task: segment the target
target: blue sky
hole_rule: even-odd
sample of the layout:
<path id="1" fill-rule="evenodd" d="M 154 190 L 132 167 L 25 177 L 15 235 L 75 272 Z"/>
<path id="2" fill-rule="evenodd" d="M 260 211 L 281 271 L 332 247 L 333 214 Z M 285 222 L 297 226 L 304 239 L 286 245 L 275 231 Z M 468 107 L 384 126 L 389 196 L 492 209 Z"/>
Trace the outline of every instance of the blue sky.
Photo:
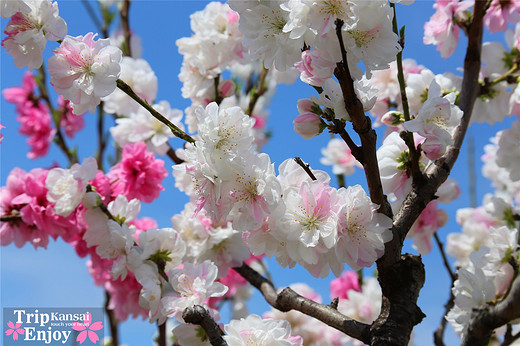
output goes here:
<path id="1" fill-rule="evenodd" d="M 80 259 L 69 245 L 59 241 L 50 243 L 48 249 L 35 251 L 29 244 L 19 250 L 13 245 L 0 248 L 1 271 L 0 276 L 1 287 L 0 302 L 2 307 L 15 307 L 102 306 L 104 297 L 102 289 L 94 285 L 85 265 L 86 259 Z M 158 101 L 167 99 L 174 108 L 183 109 L 189 105 L 189 101 L 182 98 L 178 78 L 182 58 L 177 52 L 175 42 L 178 38 L 190 35 L 189 14 L 202 9 L 207 1 L 136 1 L 132 3 L 130 25 L 142 39 L 143 55 L 157 75 L 159 82 Z M 314 89 L 298 81 L 292 86 L 281 85 L 272 100 L 268 128 L 272 130 L 273 138 L 264 148 L 276 167 L 287 158 L 299 156 L 315 169 L 323 169 L 332 174 L 330 167 L 324 167 L 319 161 L 321 148 L 325 147 L 329 136 L 325 134 L 306 141 L 293 132 L 292 123 L 297 114 L 296 100 L 313 95 Z M 422 45 L 423 25 L 433 12 L 432 1 L 418 1 L 412 6 L 398 6 L 398 21 L 400 26 L 406 24 L 406 46 L 403 57 L 415 59 L 435 73 L 454 72 L 463 64 L 465 39 L 460 40 L 459 48 L 449 60 L 443 60 L 433 46 Z M 433 344 L 432 334 L 439 322 L 449 293 L 449 279 L 436 247 L 431 254 L 423 257 L 426 269 L 426 283 L 420 295 L 419 305 L 428 317 L 414 330 L 417 345 Z M 0 147 L 1 155 L 0 179 L 3 186 L 9 173 L 15 166 L 28 170 L 38 167 L 49 167 L 55 162 L 66 165 L 64 156 L 54 147 L 45 158 L 31 161 L 25 157 L 28 150 L 25 138 L 17 133 L 19 127 L 13 107 L 2 98 L 0 105 L 0 122 L 7 128 L 2 130 L 4 140 Z M 142 215 L 154 217 L 161 227 L 171 226 L 170 217 L 182 210 L 187 196 L 174 190 L 174 178 L 170 175 L 164 182 L 166 190 L 154 204 L 143 204 Z M 454 220 L 456 209 L 469 206 L 467 152 L 464 146 L 452 176 L 459 182 L 462 194 L 458 201 L 444 207 L 450 216 L 449 224 L 438 231 L 443 240 L 449 232 L 456 232 L 460 230 Z M 281 268 L 272 259 L 268 263 L 276 286 L 281 287 L 303 280 L 321 294 L 325 302 L 329 300 L 328 287 L 331 277 L 324 279 L 314 279 L 303 269 L 286 270 Z M 59 1 L 61 16 L 67 21 L 69 34 L 75 36 L 96 30 L 80 1 Z M 132 320 L 121 324 L 121 340 L 130 345 L 144 345 L 149 343 L 156 328 L 145 321 Z M 511 118 L 494 127 L 484 125 L 472 126 L 468 134 L 475 139 L 476 173 L 480 176 L 482 148 L 498 130 L 510 125 Z M 1 63 L 0 88 L 20 85 L 24 69 L 15 68 L 11 57 L 2 48 L 0 58 Z M 91 155 L 97 149 L 89 131 L 93 131 L 95 115 L 86 114 L 87 128 L 72 142 L 78 146 L 81 159 Z M 250 306 L 252 312 L 261 314 L 269 308 L 256 293 Z M 481 201 L 483 194 L 491 191 L 489 182 L 479 176 L 477 183 L 477 201 Z M 364 184 L 364 175 L 360 172 L 347 178 L 347 185 Z M 457 343 L 454 333 L 448 327 L 448 344 Z M 181 139 L 172 139 L 170 143 L 174 148 L 182 146 Z M 501 34 L 486 36 L 487 40 L 502 40 Z M 45 52 L 47 57 L 56 44 L 50 41 Z M 405 251 L 416 253 L 406 241 Z M 1 19 L 2 31 L 8 21 Z M 164 158 L 168 169 L 171 164 L 168 158 Z M 373 269 L 367 269 L 364 274 L 371 275 Z"/>

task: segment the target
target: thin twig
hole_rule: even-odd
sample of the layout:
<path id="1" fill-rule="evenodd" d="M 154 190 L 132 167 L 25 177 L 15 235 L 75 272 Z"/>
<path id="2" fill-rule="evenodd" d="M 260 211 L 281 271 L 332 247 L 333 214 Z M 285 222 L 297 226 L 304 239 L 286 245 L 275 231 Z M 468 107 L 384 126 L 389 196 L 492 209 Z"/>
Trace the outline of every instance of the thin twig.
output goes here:
<path id="1" fill-rule="evenodd" d="M 444 250 L 444 246 L 437 233 L 434 233 L 434 238 L 441 254 L 443 261 L 444 265 L 448 272 L 453 283 L 456 280 L 456 276 L 453 271 L 450 265 Z"/>
<path id="2" fill-rule="evenodd" d="M 38 70 L 39 72 L 39 78 L 35 78 L 39 89 L 40 94 L 40 98 L 45 101 L 52 115 L 54 126 L 56 131 L 55 138 L 55 142 L 68 159 L 70 165 L 72 165 L 79 162 L 76 154 L 71 151 L 68 146 L 61 130 L 61 116 L 54 107 L 50 99 L 47 89 L 46 78 L 46 74 L 44 64 L 42 64 Z"/>
<path id="3" fill-rule="evenodd" d="M 91 19 L 94 23 L 94 24 L 97 28 L 99 32 L 103 32 L 103 25 L 102 27 L 101 22 L 98 18 L 89 1 L 87 0 L 81 0 L 82 3 Z"/>
<path id="4" fill-rule="evenodd" d="M 144 100 L 139 97 L 132 89 L 131 87 L 122 80 L 118 79 L 117 82 L 117 87 L 137 102 L 147 110 L 149 111 L 151 115 L 164 124 L 169 128 L 174 135 L 186 141 L 191 143 L 195 143 L 194 139 L 179 128 L 169 120 L 152 107 Z"/>
<path id="5" fill-rule="evenodd" d="M 399 36 L 399 42 L 401 49 L 397 54 L 396 59 L 398 80 L 400 89 L 404 120 L 407 121 L 411 120 L 408 101 L 406 91 L 406 82 L 404 77 L 403 62 L 402 55 L 405 45 L 404 26 L 399 33 L 397 19 L 395 3 L 390 3 L 390 5 L 393 10 L 393 17 L 392 24 L 394 33 Z M 420 157 L 420 152 L 416 149 L 413 133 L 407 131 L 405 136 L 403 138 L 410 152 L 411 164 L 411 170 L 413 181 L 416 185 L 424 182 L 424 177 L 420 169 L 419 163 Z"/>
<path id="6" fill-rule="evenodd" d="M 298 165 L 300 165 L 309 176 L 312 180 L 317 180 L 317 179 L 310 168 L 309 164 L 304 163 L 300 157 L 295 157 L 294 160 Z"/>
<path id="7" fill-rule="evenodd" d="M 10 222 L 14 223 L 22 221 L 22 215 L 17 210 L 13 210 L 12 209 L 11 214 L 7 215 L 8 214 L 0 216 L 0 222 Z"/>
<path id="8" fill-rule="evenodd" d="M 176 164 L 180 164 L 184 162 L 184 160 L 180 159 L 176 154 L 174 149 L 173 149 L 170 145 L 167 152 L 167 156 Z"/>
<path id="9" fill-rule="evenodd" d="M 118 326 L 118 322 L 116 317 L 115 316 L 114 310 L 110 309 L 109 310 L 110 294 L 109 292 L 105 290 L 105 303 L 104 307 L 108 317 L 112 341 L 112 345 L 115 346 L 119 346 Z"/>
<path id="10" fill-rule="evenodd" d="M 104 112 L 103 107 L 104 103 L 102 100 L 98 108 L 97 130 L 98 134 L 98 145 L 97 160 L 98 168 L 103 171 L 103 157 L 106 146 L 104 130 Z"/>
<path id="11" fill-rule="evenodd" d="M 123 46 L 124 48 L 124 52 L 126 56 L 132 56 L 131 41 L 131 33 L 129 21 L 129 12 L 131 0 L 124 0 L 122 8 L 120 12 L 122 26 L 124 35 L 125 43 Z"/>
<path id="12" fill-rule="evenodd" d="M 267 90 L 266 86 L 265 85 L 266 78 L 269 71 L 269 70 L 262 66 L 262 70 L 259 77 L 257 88 L 253 90 L 249 104 L 247 109 L 245 113 L 250 116 L 252 116 L 254 111 L 255 106 L 258 100 Z"/>

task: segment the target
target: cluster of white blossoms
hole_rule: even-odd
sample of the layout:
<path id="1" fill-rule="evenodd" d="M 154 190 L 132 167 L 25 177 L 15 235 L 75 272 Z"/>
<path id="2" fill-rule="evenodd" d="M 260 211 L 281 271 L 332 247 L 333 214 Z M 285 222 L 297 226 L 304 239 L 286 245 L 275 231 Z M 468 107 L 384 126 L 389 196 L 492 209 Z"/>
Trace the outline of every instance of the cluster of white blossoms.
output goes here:
<path id="1" fill-rule="evenodd" d="M 56 168 L 51 169 L 48 174 L 45 185 L 48 190 L 47 195 L 47 200 L 55 205 L 54 209 L 57 214 L 65 217 L 71 214 L 81 202 L 86 192 L 86 188 L 88 181 L 95 178 L 97 171 L 97 161 L 93 158 L 86 158 L 82 164 L 74 164 L 70 169 Z"/>
<path id="2" fill-rule="evenodd" d="M 191 200 L 182 216 L 175 216 L 173 220 L 180 221 L 179 231 L 188 243 L 195 243 L 191 252 L 196 264 L 212 253 L 211 248 L 218 244 L 217 249 L 230 248 L 227 244 L 234 244 L 227 257 L 228 264 L 218 263 L 225 268 L 239 264 L 248 253 L 240 251 L 246 243 L 253 255 L 273 255 L 282 266 L 301 264 L 313 275 L 323 277 L 331 270 L 339 277 L 346 263 L 354 269 L 371 266 L 384 252 L 384 243 L 391 239 L 391 219 L 377 212 L 378 206 L 374 205 L 360 186 L 337 189 L 330 186 L 330 177 L 325 172 L 313 171 L 315 181 L 295 160 L 287 160 L 281 164 L 277 177 L 268 155 L 255 152 L 252 131 L 253 121 L 239 107 L 223 108 L 212 102 L 205 109 L 201 105 L 195 111 L 198 121 L 198 132 L 195 144 L 187 144 L 185 150 L 178 150 L 178 154 L 185 162 L 174 167 L 176 186 L 187 193 Z M 210 258 L 217 264 L 217 258 L 226 258 L 215 252 Z M 197 217 L 190 220 L 185 219 L 192 210 Z M 213 233 L 207 226 L 220 230 Z"/>
<path id="3" fill-rule="evenodd" d="M 476 309 L 485 308 L 488 304 L 495 305 L 505 298 L 516 275 L 515 272 L 520 262 L 520 250 L 518 230 L 520 226 L 519 217 L 520 186 L 513 173 L 514 157 L 518 141 L 514 139 L 519 127 L 514 122 L 512 128 L 498 133 L 485 148 L 483 175 L 492 180 L 496 189 L 493 194 L 486 194 L 480 207 L 459 209 L 457 213 L 457 221 L 461 226 L 463 232 L 448 234 L 447 253 L 456 259 L 458 278 L 452 290 L 455 297 L 455 305 L 446 318 L 458 334 L 465 335 L 472 313 Z"/>
<path id="4" fill-rule="evenodd" d="M 168 140 L 175 136 L 167 126 L 151 115 L 149 111 L 145 109 L 121 90 L 115 89 L 112 93 L 102 98 L 104 105 L 103 109 L 107 113 L 117 115 L 116 125 L 110 128 L 110 132 L 116 143 L 121 148 L 130 143 L 146 142 L 147 149 L 158 155 L 165 156 L 169 149 Z M 184 132 L 184 126 L 182 122 L 183 114 L 182 110 L 171 108 L 169 101 L 161 101 L 155 102 L 158 90 L 158 81 L 156 75 L 147 61 L 143 59 L 124 56 L 121 61 L 119 78 L 129 85 L 138 96 L 149 104 L 169 121 Z"/>
<path id="5" fill-rule="evenodd" d="M 392 30 L 391 21 L 393 15 L 387 1 L 332 1 L 322 2 L 306 0 L 292 0 L 283 2 L 271 1 L 244 1 L 230 0 L 229 5 L 240 14 L 240 30 L 244 36 L 244 44 L 254 58 L 261 59 L 268 68 L 274 66 L 277 70 L 284 71 L 303 59 L 301 51 L 304 47 L 312 47 L 320 52 L 316 57 L 320 64 L 341 62 L 341 53 L 336 32 L 336 18 L 344 22 L 341 32 L 350 65 L 355 66 L 358 62 L 363 61 L 369 78 L 371 71 L 386 68 L 400 50 L 397 37 Z"/>
<path id="6" fill-rule="evenodd" d="M 7 54 L 13 56 L 13 60 L 16 67 L 21 68 L 26 66 L 30 69 L 34 69 L 38 68 L 43 64 L 42 55 L 46 45 L 47 40 L 56 41 L 63 39 L 67 32 L 67 26 L 65 22 L 59 15 L 58 3 L 47 0 L 10 0 L 1 2 L 0 6 L 2 18 L 11 18 L 6 27 L 4 33 L 8 35 L 2 42 L 2 47 L 7 48 Z"/>
<path id="7" fill-rule="evenodd" d="M 159 155 L 164 156 L 170 148 L 167 141 L 174 136 L 170 129 L 164 124 L 151 115 L 149 111 L 140 106 L 136 110 L 125 117 L 120 117 L 116 119 L 116 125 L 110 129 L 111 134 L 118 145 L 122 148 L 127 144 L 132 143 L 145 142 L 149 150 Z M 161 101 L 151 106 L 157 111 L 180 129 L 184 131 L 184 126 L 182 122 L 183 113 L 182 111 L 171 107 L 169 101 Z M 127 101 L 134 102 L 133 100 L 128 98 Z"/>
<path id="8" fill-rule="evenodd" d="M 215 99 L 215 79 L 225 70 L 234 64 L 246 58 L 246 52 L 242 46 L 242 35 L 238 29 L 238 14 L 232 10 L 228 5 L 217 2 L 210 2 L 203 11 L 196 12 L 190 16 L 193 36 L 182 38 L 176 41 L 179 51 L 184 57 L 179 78 L 183 83 L 182 96 L 191 99 L 193 103 L 205 105 L 204 99 L 211 100 Z M 225 88 L 225 84 L 221 83 L 218 88 L 221 94 Z"/>

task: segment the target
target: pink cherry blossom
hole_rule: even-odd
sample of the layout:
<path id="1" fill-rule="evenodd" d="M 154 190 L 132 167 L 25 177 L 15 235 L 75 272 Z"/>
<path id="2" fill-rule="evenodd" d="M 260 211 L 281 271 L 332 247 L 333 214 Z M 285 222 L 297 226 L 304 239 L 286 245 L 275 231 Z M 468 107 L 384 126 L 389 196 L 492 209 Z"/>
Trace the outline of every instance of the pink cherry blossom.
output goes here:
<path id="1" fill-rule="evenodd" d="M 76 115 L 72 113 L 72 109 L 70 105 L 70 101 L 64 99 L 62 95 L 59 95 L 58 100 L 58 105 L 60 109 L 60 116 L 61 114 L 60 123 L 61 127 L 69 138 L 74 138 L 75 133 L 83 129 L 85 124 L 84 117 L 83 119 L 84 114 Z"/>
<path id="2" fill-rule="evenodd" d="M 13 87 L 4 89 L 2 93 L 5 99 L 9 102 L 16 104 L 16 111 L 18 114 L 17 120 L 22 124 L 18 132 L 29 137 L 28 142 L 31 148 L 27 155 L 31 160 L 46 155 L 50 147 L 50 144 L 54 136 L 55 132 L 51 125 L 51 116 L 47 107 L 34 95 L 36 84 L 32 73 L 28 71 L 24 75 L 21 87 Z"/>
<path id="3" fill-rule="evenodd" d="M 15 168 L 9 175 L 5 187 L 0 188 L 0 208 L 3 217 L 13 217 L 13 222 L 1 222 L 0 231 L 1 245 L 5 246 L 13 242 L 17 247 L 21 247 L 27 242 L 31 243 L 35 248 L 41 247 L 46 248 L 50 237 L 56 240 L 59 235 L 66 239 L 76 232 L 75 222 L 71 219 L 56 215 L 53 204 L 49 203 L 46 198 L 47 192 L 45 185 L 48 171 L 41 169 L 34 169 L 28 173 L 19 168 Z"/>
<path id="4" fill-rule="evenodd" d="M 431 201 L 426 207 L 412 226 L 409 233 L 407 234 L 407 238 L 413 238 L 413 247 L 422 255 L 428 254 L 432 248 L 432 237 L 435 232 L 447 222 L 447 215 L 444 210 L 438 209 L 438 205 L 437 201 Z"/>
<path id="5" fill-rule="evenodd" d="M 139 303 L 142 286 L 136 279 L 134 273 L 129 272 L 124 280 L 118 279 L 106 281 L 104 287 L 110 294 L 110 300 L 108 308 L 114 310 L 116 317 L 119 321 L 124 321 L 129 318 L 135 318 L 140 317 L 144 319 L 148 317 L 148 311 L 141 307 Z"/>
<path id="6" fill-rule="evenodd" d="M 437 0 L 433 7 L 437 10 L 435 13 L 425 25 L 424 28 L 425 32 L 423 42 L 426 44 L 432 44 L 437 45 L 437 50 L 441 51 L 441 57 L 446 58 L 452 55 L 456 48 L 458 43 L 460 32 L 458 27 L 454 20 L 457 19 L 464 19 L 465 17 L 464 13 L 474 4 L 473 0 L 466 1 L 452 0 Z"/>
<path id="7" fill-rule="evenodd" d="M 28 144 L 31 148 L 27 154 L 27 158 L 34 159 L 44 156 L 48 153 L 52 139 L 53 139 L 56 131 L 51 126 L 51 116 L 46 106 L 38 101 L 37 107 L 33 107 L 29 109 L 25 109 L 17 118 L 21 125 L 19 131 L 20 133 L 29 137 L 27 141 Z"/>
<path id="8" fill-rule="evenodd" d="M 495 32 L 505 31 L 510 24 L 517 24 L 520 20 L 520 1 L 516 0 L 493 0 L 488 8 L 484 17 L 484 23 L 491 33 L 497 33 Z"/>
<path id="9" fill-rule="evenodd" d="M 66 36 L 60 46 L 54 50 L 54 54 L 49 60 L 48 72 L 51 78 L 51 83 L 58 94 L 63 95 L 65 99 L 70 100 L 73 113 L 78 115 L 87 112 L 94 113 L 96 107 L 100 102 L 100 98 L 110 94 L 116 89 L 116 81 L 120 72 L 120 64 L 122 57 L 122 53 L 120 49 L 110 46 L 109 39 L 100 39 L 95 41 L 97 34 L 89 33 L 87 35 L 74 37 Z"/>
<path id="10" fill-rule="evenodd" d="M 361 290 L 358 275 L 355 271 L 346 270 L 339 278 L 335 279 L 330 282 L 330 293 L 331 299 L 337 298 L 342 299 L 348 299 L 348 295 L 350 290 L 355 290 L 353 291 L 361 292 Z"/>
<path id="11" fill-rule="evenodd" d="M 2 91 L 2 94 L 7 101 L 15 104 L 19 107 L 23 107 L 25 103 L 29 101 L 34 100 L 34 92 L 36 88 L 36 82 L 33 75 L 31 71 L 27 71 L 24 75 L 22 81 L 22 85 L 19 87 L 15 87 L 7 88 Z"/>
<path id="12" fill-rule="evenodd" d="M 384 244 L 392 239 L 392 233 L 390 229 L 392 226 L 392 219 L 381 213 L 377 213 L 378 206 L 372 203 L 366 193 L 360 185 L 356 185 L 346 188 L 339 188 L 338 194 L 342 200 L 341 207 L 338 212 L 338 244 L 335 248 L 335 252 L 340 263 L 347 263 L 353 270 L 358 270 L 362 267 L 370 267 L 377 259 L 383 255 L 385 247 Z"/>
<path id="13" fill-rule="evenodd" d="M 163 179 L 169 174 L 164 167 L 164 161 L 155 158 L 154 154 L 146 149 L 147 147 L 143 141 L 137 143 L 129 144 L 124 147 L 122 154 L 122 161 L 113 167 L 108 174 L 112 180 L 115 180 L 112 186 L 114 196 L 121 194 L 125 195 L 129 200 L 135 198 L 147 203 L 151 202 L 159 196 L 160 191 L 164 190 L 162 183 Z"/>
<path id="14" fill-rule="evenodd" d="M 333 174 L 351 175 L 355 172 L 355 168 L 359 168 L 362 169 L 363 167 L 352 154 L 350 149 L 344 140 L 336 138 L 332 138 L 325 149 L 324 147 L 321 151 L 324 157 L 320 158 L 320 162 L 325 165 L 333 165 Z"/>

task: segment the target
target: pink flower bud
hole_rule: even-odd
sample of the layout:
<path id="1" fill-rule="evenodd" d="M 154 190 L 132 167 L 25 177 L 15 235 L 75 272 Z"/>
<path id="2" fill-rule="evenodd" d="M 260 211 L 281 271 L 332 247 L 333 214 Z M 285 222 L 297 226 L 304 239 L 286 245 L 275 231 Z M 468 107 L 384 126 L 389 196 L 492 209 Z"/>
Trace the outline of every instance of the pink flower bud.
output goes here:
<path id="1" fill-rule="evenodd" d="M 302 60 L 294 65 L 301 72 L 300 79 L 306 83 L 315 86 L 322 86 L 327 79 L 331 78 L 334 68 L 334 63 L 331 58 L 329 53 L 327 51 L 318 49 L 302 51 Z"/>
<path id="2" fill-rule="evenodd" d="M 220 82 L 218 86 L 219 93 L 224 97 L 229 97 L 233 95 L 236 87 L 235 84 L 232 80 L 224 80 Z"/>
<path id="3" fill-rule="evenodd" d="M 308 139 L 317 136 L 320 132 L 319 126 L 321 122 L 320 117 L 313 113 L 308 112 L 299 115 L 293 122 L 295 132 L 302 136 L 303 138 Z"/>
<path id="4" fill-rule="evenodd" d="M 313 113 L 312 111 L 312 107 L 314 103 L 312 100 L 308 99 L 301 99 L 297 101 L 297 108 L 300 114 L 301 113 L 307 113 L 305 112 Z"/>

